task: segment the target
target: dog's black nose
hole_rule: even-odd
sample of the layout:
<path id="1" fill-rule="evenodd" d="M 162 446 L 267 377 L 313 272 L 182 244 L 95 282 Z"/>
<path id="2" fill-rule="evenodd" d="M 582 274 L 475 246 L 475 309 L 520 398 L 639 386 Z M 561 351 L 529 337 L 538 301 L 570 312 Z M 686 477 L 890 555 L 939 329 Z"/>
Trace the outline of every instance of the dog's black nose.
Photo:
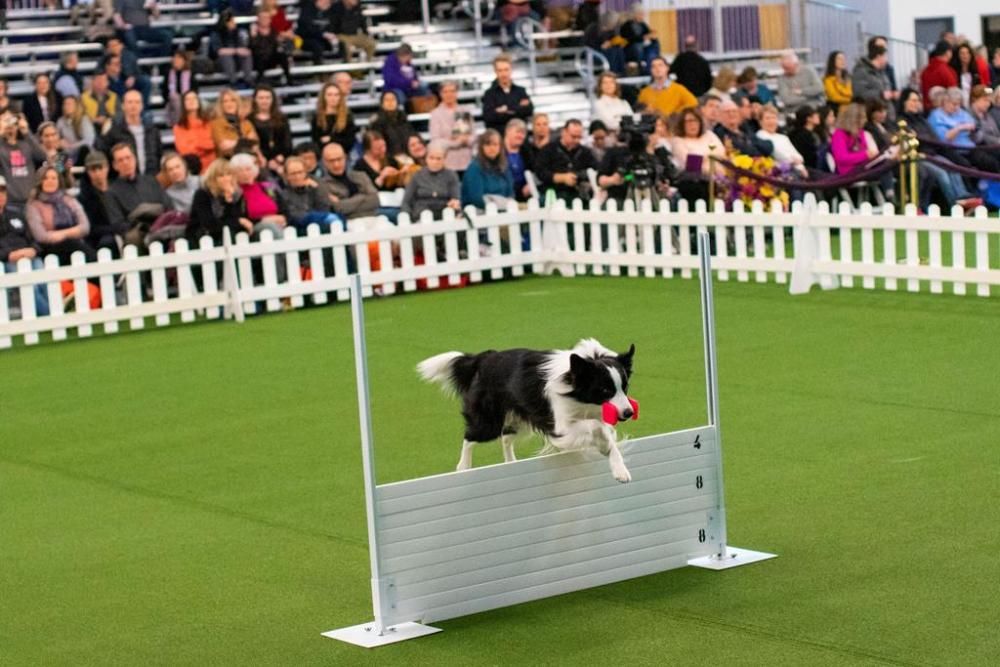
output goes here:
<path id="1" fill-rule="evenodd" d="M 632 417 L 634 413 L 632 409 L 630 408 L 626 408 L 622 414 L 622 418 L 623 420 L 627 420 L 631 418 Z"/>

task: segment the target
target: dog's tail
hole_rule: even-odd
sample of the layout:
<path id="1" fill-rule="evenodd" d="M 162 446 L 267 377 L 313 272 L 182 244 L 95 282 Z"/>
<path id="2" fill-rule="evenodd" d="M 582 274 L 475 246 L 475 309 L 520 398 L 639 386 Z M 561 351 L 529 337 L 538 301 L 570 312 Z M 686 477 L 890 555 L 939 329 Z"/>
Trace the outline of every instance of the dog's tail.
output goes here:
<path id="1" fill-rule="evenodd" d="M 424 360 L 417 365 L 417 371 L 424 380 L 438 384 L 448 391 L 459 394 L 468 389 L 478 366 L 478 358 L 455 351 L 440 354 Z"/>

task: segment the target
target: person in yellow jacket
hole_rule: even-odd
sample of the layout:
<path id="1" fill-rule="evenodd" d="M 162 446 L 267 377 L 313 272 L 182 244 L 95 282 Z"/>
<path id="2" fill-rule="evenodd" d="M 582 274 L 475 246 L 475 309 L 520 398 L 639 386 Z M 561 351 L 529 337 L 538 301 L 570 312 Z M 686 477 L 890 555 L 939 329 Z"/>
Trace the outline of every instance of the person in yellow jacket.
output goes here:
<path id="1" fill-rule="evenodd" d="M 109 89 L 109 77 L 103 69 L 98 69 L 92 76 L 90 88 L 82 93 L 81 102 L 84 112 L 94 125 L 96 131 L 99 135 L 105 127 L 118 113 L 119 101 L 116 93 Z"/>
<path id="2" fill-rule="evenodd" d="M 687 108 L 696 108 L 698 104 L 697 98 L 683 85 L 669 79 L 669 65 L 663 57 L 656 57 L 651 61 L 650 70 L 652 82 L 641 90 L 638 99 L 639 105 L 668 117 Z"/>
<path id="3" fill-rule="evenodd" d="M 847 68 L 847 57 L 842 51 L 834 51 L 829 54 L 824 81 L 825 94 L 829 102 L 836 108 L 851 103 L 853 97 L 851 75 Z"/>

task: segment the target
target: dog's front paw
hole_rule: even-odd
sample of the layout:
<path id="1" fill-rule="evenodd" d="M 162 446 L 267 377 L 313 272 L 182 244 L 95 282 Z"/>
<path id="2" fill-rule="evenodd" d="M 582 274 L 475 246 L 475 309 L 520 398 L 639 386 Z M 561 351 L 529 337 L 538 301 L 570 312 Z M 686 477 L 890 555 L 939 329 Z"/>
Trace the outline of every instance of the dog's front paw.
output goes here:
<path id="1" fill-rule="evenodd" d="M 612 474 L 615 480 L 621 483 L 627 483 L 631 481 L 631 475 L 627 468 L 624 465 L 612 467 Z"/>

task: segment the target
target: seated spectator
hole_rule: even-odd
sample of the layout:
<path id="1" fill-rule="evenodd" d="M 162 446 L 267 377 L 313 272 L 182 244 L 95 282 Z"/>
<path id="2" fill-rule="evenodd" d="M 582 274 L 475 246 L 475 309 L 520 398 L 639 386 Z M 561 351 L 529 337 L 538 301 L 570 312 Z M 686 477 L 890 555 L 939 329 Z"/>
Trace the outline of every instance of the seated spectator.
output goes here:
<path id="1" fill-rule="evenodd" d="M 354 84 L 354 79 L 350 73 L 341 71 L 332 75 L 330 81 L 337 85 L 337 86 L 344 98 L 349 104 Z"/>
<path id="2" fill-rule="evenodd" d="M 10 111 L 16 113 L 20 113 L 20 105 L 18 101 L 9 98 L 7 81 L 3 79 L 0 79 L 0 114 Z"/>
<path id="3" fill-rule="evenodd" d="M 156 28 L 151 25 L 151 20 L 159 16 L 159 8 L 156 0 L 115 0 L 113 20 L 116 28 L 122 32 L 125 44 L 130 51 L 138 53 L 138 40 L 149 44 L 151 55 L 162 57 L 169 55 L 172 42 L 172 35 L 165 29 Z"/>
<path id="4" fill-rule="evenodd" d="M 248 33 L 237 24 L 235 15 L 231 9 L 225 9 L 220 14 L 214 31 L 211 37 L 211 52 L 221 66 L 229 85 L 236 86 L 240 78 L 247 87 L 252 86 L 254 81 L 252 57 L 249 46 L 250 40 Z"/>
<path id="5" fill-rule="evenodd" d="M 417 172 L 407 185 L 402 204 L 402 212 L 407 213 L 412 220 L 418 220 L 424 211 L 430 211 L 436 220 L 440 218 L 445 208 L 450 208 L 457 212 L 460 211 L 461 186 L 457 174 L 445 167 L 446 144 L 435 141 L 427 149 L 426 165 Z"/>
<path id="6" fill-rule="evenodd" d="M 508 124 L 503 137 L 503 149 L 507 160 L 508 170 L 511 177 L 515 199 L 520 202 L 526 202 L 532 196 L 525 176 L 526 168 L 526 161 L 522 153 L 527 135 L 527 126 L 521 119 L 512 119 Z"/>
<path id="7" fill-rule="evenodd" d="M 36 168 L 44 162 L 46 156 L 44 151 L 30 131 L 26 120 L 23 115 L 16 115 L 8 111 L 0 116 L 0 130 L 2 137 L 0 144 L 0 177 L 4 178 L 7 188 L 7 205 L 15 215 L 23 215 L 23 208 L 36 181 Z"/>
<path id="8" fill-rule="evenodd" d="M 784 105 L 785 114 L 795 114 L 798 108 L 804 105 L 818 106 L 823 103 L 825 91 L 823 85 L 814 69 L 808 66 L 803 67 L 794 51 L 789 50 L 782 55 L 781 62 L 783 73 L 778 79 L 778 97 Z"/>
<path id="9" fill-rule="evenodd" d="M 285 163 L 285 178 L 286 186 L 281 193 L 281 207 L 285 212 L 289 224 L 304 234 L 310 224 L 317 224 L 322 232 L 328 232 L 332 226 L 342 224 L 341 217 L 331 211 L 331 204 L 326 189 L 313 182 L 308 175 L 303 160 L 291 156 Z"/>
<path id="10" fill-rule="evenodd" d="M 535 7 L 536 3 L 531 0 L 508 0 L 498 7 L 502 31 L 506 35 L 510 35 L 514 29 L 514 25 L 521 17 L 529 17 L 537 21 L 542 21 L 542 15 L 539 9 L 544 10 L 544 7 Z"/>
<path id="11" fill-rule="evenodd" d="M 202 236 L 210 236 L 216 245 L 223 243 L 224 230 L 228 229 L 232 237 L 243 231 L 256 237 L 259 230 L 268 227 L 264 225 L 257 226 L 250 220 L 241 189 L 237 186 L 233 168 L 227 159 L 217 159 L 210 164 L 201 177 L 202 186 L 195 194 L 192 204 L 192 210 L 186 234 L 191 244 L 198 245 Z"/>
<path id="12" fill-rule="evenodd" d="M 508 200 L 514 196 L 512 177 L 507 168 L 505 152 L 502 147 L 500 136 L 495 130 L 490 129 L 485 131 L 479 138 L 477 152 L 463 176 L 461 186 L 461 206 L 474 206 L 478 209 L 484 209 L 487 201 L 491 199 L 498 202 Z"/>
<path id="13" fill-rule="evenodd" d="M 86 151 L 81 149 L 92 147 L 95 140 L 95 131 L 91 120 L 85 115 L 80 99 L 76 97 L 64 97 L 62 103 L 62 114 L 58 120 L 56 126 L 62 138 L 62 146 L 75 163 Z"/>
<path id="14" fill-rule="evenodd" d="M 126 48 L 125 42 L 116 37 L 112 37 L 107 42 L 105 54 L 100 63 L 108 72 L 111 89 L 117 93 L 121 99 L 128 90 L 138 90 L 142 95 L 144 106 L 148 107 L 151 90 L 151 80 L 140 68 L 135 48 Z M 161 57 L 170 53 L 169 47 L 164 52 Z"/>
<path id="15" fill-rule="evenodd" d="M 376 130 L 368 130 L 363 134 L 362 141 L 363 152 L 361 158 L 353 165 L 353 170 L 365 174 L 379 191 L 394 191 L 398 186 L 399 169 L 396 160 L 388 155 L 386 141 L 382 134 Z"/>
<path id="16" fill-rule="evenodd" d="M 843 51 L 832 51 L 828 58 L 823 82 L 828 102 L 836 108 L 842 105 L 850 103 L 853 99 L 851 76 L 847 68 L 847 58 Z"/>
<path id="17" fill-rule="evenodd" d="M 720 110 L 720 123 L 715 126 L 714 132 L 723 143 L 727 154 L 731 155 L 738 154 L 747 155 L 752 157 L 765 156 L 771 156 L 773 152 L 773 144 L 769 141 L 761 139 L 750 133 L 744 128 L 740 108 L 732 101 L 721 103 Z"/>
<path id="18" fill-rule="evenodd" d="M 322 86 L 316 102 L 316 110 L 311 123 L 311 133 L 312 141 L 321 149 L 331 142 L 339 143 L 344 149 L 345 153 L 350 154 L 356 142 L 357 130 L 353 115 L 347 106 L 346 99 L 337 85 L 333 83 L 327 83 Z"/>
<path id="19" fill-rule="evenodd" d="M 314 64 L 319 65 L 323 63 L 323 53 L 329 49 L 336 50 L 339 44 L 333 23 L 334 13 L 332 0 L 303 0 L 300 7 L 296 33 L 302 38 L 302 49 L 311 55 Z"/>
<path id="20" fill-rule="evenodd" d="M 972 89 L 978 85 L 989 85 L 989 77 L 984 78 L 978 66 L 976 57 L 970 44 L 966 42 L 958 45 L 949 64 L 955 72 L 958 79 L 958 86 L 963 94 L 963 106 L 968 108 Z"/>
<path id="21" fill-rule="evenodd" d="M 280 103 L 273 89 L 268 84 L 258 84 L 253 93 L 251 111 L 249 119 L 259 139 L 261 152 L 267 161 L 269 169 L 275 172 L 280 171 L 285 160 L 292 152 L 292 137 L 289 122 L 280 107 Z"/>
<path id="22" fill-rule="evenodd" d="M 110 185 L 110 200 L 113 210 L 112 217 L 125 220 L 129 226 L 123 238 L 127 244 L 143 247 L 145 237 L 158 217 L 172 208 L 172 204 L 154 176 L 142 173 L 139 169 L 133 145 L 126 142 L 113 145 L 111 152 L 112 166 L 117 175 Z"/>
<path id="23" fill-rule="evenodd" d="M 818 131 L 821 125 L 820 115 L 818 111 L 810 106 L 806 105 L 799 108 L 796 114 L 793 126 L 788 134 L 792 144 L 803 158 L 803 164 L 806 168 L 815 170 L 825 168 L 819 164 L 819 154 L 824 142 Z"/>
<path id="24" fill-rule="evenodd" d="M 404 187 L 409 183 L 413 176 L 421 170 L 426 165 L 427 149 L 427 145 L 422 138 L 417 134 L 413 134 L 407 139 L 406 152 L 402 155 L 397 157 L 397 162 L 399 166 L 399 170 L 398 187 Z"/>
<path id="25" fill-rule="evenodd" d="M 857 102 L 842 106 L 838 115 L 837 127 L 831 139 L 830 151 L 835 163 L 837 173 L 843 175 L 862 169 L 878 156 L 878 148 L 870 144 L 863 129 L 866 121 L 865 107 Z M 891 173 L 886 173 L 881 177 L 879 182 L 886 200 L 891 200 L 894 195 L 894 183 Z"/>
<path id="26" fill-rule="evenodd" d="M 201 166 L 202 173 L 216 158 L 216 147 L 213 137 L 208 114 L 202 107 L 201 101 L 196 91 L 192 90 L 184 94 L 182 98 L 182 106 L 183 112 L 178 122 L 173 128 L 175 149 L 183 156 L 193 156 L 197 158 Z"/>
<path id="27" fill-rule="evenodd" d="M 865 104 L 866 110 L 867 121 L 864 128 L 874 142 L 879 152 L 887 150 L 891 144 L 892 136 L 887 126 L 888 115 L 886 105 L 882 100 L 872 100 Z"/>
<path id="28" fill-rule="evenodd" d="M 281 211 L 278 188 L 273 183 L 259 181 L 260 169 L 255 157 L 246 153 L 238 153 L 229 160 L 233 169 L 237 184 L 241 190 L 246 203 L 247 216 L 255 225 L 255 231 L 259 231 L 256 226 L 260 224 L 271 226 L 276 238 L 280 238 L 282 229 L 287 225 L 286 217 Z"/>
<path id="29" fill-rule="evenodd" d="M 761 105 L 776 104 L 776 97 L 769 87 L 759 82 L 759 75 L 756 69 L 751 66 L 747 66 L 736 79 L 736 84 L 739 90 L 748 95 L 751 101 L 757 100 Z"/>
<path id="30" fill-rule="evenodd" d="M 735 71 L 731 68 L 727 66 L 723 66 L 719 70 L 717 74 L 714 78 L 712 87 L 706 94 L 719 98 L 722 102 L 733 99 L 731 94 L 736 84 L 737 77 Z"/>
<path id="31" fill-rule="evenodd" d="M 755 134 L 760 128 L 759 116 L 764 107 L 758 103 L 753 103 L 749 97 L 741 91 L 732 95 L 732 100 L 738 107 L 740 114 L 740 125 L 745 134 Z"/>
<path id="32" fill-rule="evenodd" d="M 664 58 L 658 57 L 652 60 L 650 67 L 652 81 L 639 92 L 638 104 L 651 112 L 655 112 L 668 117 L 681 110 L 698 106 L 697 100 L 691 92 L 680 83 L 669 81 L 670 66 Z"/>
<path id="33" fill-rule="evenodd" d="M 5 180 L 0 176 L 0 262 L 7 273 L 16 272 L 19 260 L 30 260 L 32 270 L 42 270 L 44 265 L 41 246 L 35 242 L 20 214 L 15 213 L 7 208 L 7 188 Z M 35 310 L 36 316 L 45 316 L 49 314 L 48 296 L 46 283 L 34 286 Z"/>
<path id="34" fill-rule="evenodd" d="M 369 124 L 369 128 L 380 133 L 387 140 L 388 154 L 394 158 L 405 153 L 408 140 L 410 136 L 417 133 L 412 125 L 408 122 L 406 113 L 402 109 L 396 94 L 391 91 L 384 91 L 381 96 L 380 108 L 373 116 Z"/>
<path id="35" fill-rule="evenodd" d="M 620 15 L 614 11 L 606 11 L 596 20 L 583 29 L 584 33 L 583 41 L 585 46 L 602 54 L 608 61 L 610 71 L 617 74 L 625 74 L 626 68 L 625 39 L 618 35 L 621 25 Z"/>
<path id="36" fill-rule="evenodd" d="M 61 189 L 66 190 L 74 187 L 74 179 L 72 173 L 73 161 L 68 152 L 63 149 L 61 136 L 55 124 L 48 121 L 39 126 L 38 138 L 39 143 L 46 155 L 45 164 L 55 169 L 59 177 Z"/>
<path id="37" fill-rule="evenodd" d="M 977 145 L 984 146 L 994 146 L 1000 144 L 1000 125 L 991 111 L 992 104 L 991 99 L 991 91 L 983 85 L 977 85 L 970 91 L 970 111 L 974 118 L 977 126 L 973 138 Z"/>
<path id="38" fill-rule="evenodd" d="M 611 133 L 617 134 L 623 117 L 633 115 L 633 110 L 630 104 L 621 97 L 621 90 L 616 75 L 612 72 L 603 72 L 598 79 L 596 89 L 597 98 L 594 108 L 594 118 L 600 120 Z"/>
<path id="39" fill-rule="evenodd" d="M 698 51 L 698 44 L 696 36 L 690 34 L 685 37 L 684 44 L 684 51 L 675 58 L 673 66 L 677 83 L 681 84 L 695 96 L 700 98 L 711 88 L 713 80 L 712 70 L 708 62 Z"/>
<path id="40" fill-rule="evenodd" d="M 79 70 L 79 56 L 77 52 L 71 51 L 62 55 L 60 59 L 60 66 L 51 79 L 52 85 L 58 100 L 71 96 L 79 98 L 84 90 L 83 77 Z"/>
<path id="41" fill-rule="evenodd" d="M 920 75 L 920 85 L 923 96 L 923 104 L 926 109 L 934 109 L 931 97 L 931 90 L 936 87 L 949 88 L 958 87 L 959 83 L 957 74 L 950 66 L 953 50 L 949 43 L 942 40 L 937 43 L 930 52 L 928 63 Z"/>
<path id="42" fill-rule="evenodd" d="M 97 151 L 90 151 L 85 160 L 85 173 L 81 179 L 80 200 L 90 223 L 90 233 L 86 241 L 95 249 L 108 248 L 114 257 L 120 257 L 119 249 L 129 228 L 127 221 L 121 215 L 121 210 L 111 201 L 108 160 L 104 153 Z"/>
<path id="43" fill-rule="evenodd" d="M 118 111 L 119 102 L 117 94 L 109 88 L 109 76 L 102 68 L 95 71 L 90 80 L 90 88 L 84 92 L 81 98 L 81 103 L 86 115 L 94 125 L 95 131 L 99 133 L 105 129 L 107 124 L 115 117 Z"/>
<path id="44" fill-rule="evenodd" d="M 493 64 L 496 78 L 488 90 L 484 93 L 482 101 L 483 119 L 486 128 L 495 130 L 498 134 L 503 131 L 508 121 L 515 117 L 525 120 L 531 116 L 534 110 L 532 102 L 525 89 L 513 83 L 512 74 L 512 58 L 508 55 L 502 54 L 494 58 Z"/>
<path id="45" fill-rule="evenodd" d="M 173 55 L 171 59 L 171 65 L 166 74 L 165 79 L 166 122 L 169 127 L 177 124 L 184 112 L 182 104 L 182 97 L 188 92 L 197 90 L 197 81 L 191 69 L 191 54 L 185 50 L 179 49 Z"/>
<path id="46" fill-rule="evenodd" d="M 322 158 L 326 174 L 320 184 L 325 188 L 332 210 L 346 220 L 376 216 L 379 206 L 379 197 L 375 186 L 365 173 L 347 170 L 347 155 L 340 144 L 332 143 L 323 148 Z"/>
<path id="47" fill-rule="evenodd" d="M 695 109 L 686 109 L 679 114 L 671 142 L 671 151 L 675 166 L 681 172 L 675 184 L 682 198 L 692 202 L 699 199 L 708 200 L 709 189 L 708 184 L 709 179 L 722 172 L 722 166 L 717 164 L 713 170 L 711 157 L 724 160 L 727 156 L 723 143 L 720 138 L 707 128 L 700 114 Z"/>
<path id="48" fill-rule="evenodd" d="M 928 118 L 929 123 L 936 133 L 939 141 L 964 149 L 972 149 L 976 147 L 972 134 L 977 128 L 974 117 L 966 110 L 961 107 L 962 99 L 962 91 L 956 87 L 948 89 L 940 107 L 931 112 Z M 980 149 L 967 151 L 967 158 L 976 169 L 1000 174 L 1000 162 L 993 152 Z"/>
<path id="49" fill-rule="evenodd" d="M 411 47 L 404 42 L 397 50 L 391 53 L 385 58 L 382 69 L 383 83 L 384 90 L 389 90 L 396 93 L 401 105 L 405 105 L 411 97 L 428 95 L 429 91 L 420 81 L 416 70 L 413 64 L 413 52 Z"/>
<path id="50" fill-rule="evenodd" d="M 190 174 L 185 160 L 177 153 L 172 151 L 165 154 L 162 160 L 159 181 L 172 205 L 173 210 L 185 213 L 190 213 L 194 194 L 200 186 L 200 182 L 197 176 Z"/>
<path id="51" fill-rule="evenodd" d="M 644 8 L 642 2 L 637 2 L 632 5 L 629 18 L 621 26 L 618 33 L 626 40 L 625 55 L 627 63 L 636 63 L 641 71 L 650 71 L 652 60 L 660 56 L 660 45 L 655 33 L 645 21 Z"/>
<path id="52" fill-rule="evenodd" d="M 440 103 L 430 114 L 430 134 L 432 141 L 440 141 L 446 147 L 445 168 L 459 173 L 464 171 L 472 157 L 472 150 L 474 126 L 471 106 L 458 104 L 458 84 L 453 81 L 445 81 L 439 86 Z"/>
<path id="53" fill-rule="evenodd" d="M 306 168 L 307 176 L 315 180 L 322 178 L 325 174 L 324 170 L 320 163 L 320 156 L 321 152 L 318 146 L 311 142 L 303 142 L 294 146 L 290 155 L 300 158 L 304 163 Z"/>
<path id="54" fill-rule="evenodd" d="M 345 62 L 352 62 L 357 51 L 363 51 L 369 61 L 374 60 L 376 43 L 374 39 L 368 35 L 367 20 L 363 13 L 360 0 L 341 0 L 333 8 L 333 31 L 341 45 Z"/>
<path id="55" fill-rule="evenodd" d="M 96 250 L 88 244 L 86 240 L 90 230 L 87 217 L 82 207 L 76 199 L 65 192 L 60 186 L 60 178 L 58 172 L 52 167 L 44 166 L 38 171 L 36 184 L 30 193 L 25 212 L 25 216 L 33 238 L 40 246 L 44 255 L 55 254 L 63 265 L 69 264 L 72 255 L 76 252 L 82 252 L 88 261 L 96 261 Z"/>
<path id="56" fill-rule="evenodd" d="M 653 132 L 650 136 L 650 140 L 653 147 L 657 148 L 661 147 L 666 148 L 669 153 L 672 136 L 672 129 L 667 119 L 662 116 L 656 116 L 654 122 L 654 128 Z"/>
<path id="57" fill-rule="evenodd" d="M 531 120 L 531 133 L 528 140 L 524 145 L 522 149 L 522 154 L 525 160 L 526 169 L 530 171 L 534 171 L 538 154 L 551 142 L 551 129 L 548 115 L 544 113 L 538 113 L 533 116 Z"/>
<path id="58" fill-rule="evenodd" d="M 114 145 L 124 142 L 132 146 L 137 156 L 143 173 L 153 175 L 159 171 L 163 143 L 158 129 L 152 120 L 143 116 L 143 104 L 141 95 L 132 89 L 125 94 L 122 101 L 122 114 L 120 118 L 113 121 L 111 127 L 97 141 L 97 147 L 107 154 Z"/>
<path id="59" fill-rule="evenodd" d="M 266 71 L 275 68 L 280 68 L 283 74 L 285 85 L 289 84 L 291 79 L 290 68 L 290 54 L 294 47 L 293 41 L 284 37 L 282 31 L 272 24 L 278 14 L 270 10 L 263 8 L 257 13 L 257 22 L 253 25 L 249 42 L 249 48 L 253 65 L 258 81 L 263 81 Z M 283 10 L 278 6 L 278 11 L 284 16 Z M 269 0 L 270 4 L 275 4 L 274 0 Z"/>
<path id="60" fill-rule="evenodd" d="M 801 176 L 808 177 L 808 172 L 805 166 L 804 158 L 795 147 L 788 136 L 779 132 L 779 112 L 775 107 L 768 105 L 763 108 L 761 116 L 761 129 L 756 132 L 757 138 L 771 143 L 773 147 L 772 157 L 779 165 L 793 169 Z"/>
<path id="61" fill-rule="evenodd" d="M 581 121 L 573 119 L 568 121 L 561 130 L 560 141 L 549 143 L 537 157 L 535 174 L 538 179 L 540 189 L 544 191 L 551 189 L 558 198 L 568 203 L 576 198 L 589 199 L 587 170 L 598 167 L 592 151 L 581 145 L 583 137 L 583 127 Z"/>
<path id="62" fill-rule="evenodd" d="M 584 142 L 584 146 L 591 151 L 596 162 L 600 163 L 608 149 L 614 145 L 607 128 L 601 120 L 593 120 L 589 126 L 587 132 L 587 137 Z"/>
<path id="63" fill-rule="evenodd" d="M 294 27 L 287 17 L 283 7 L 279 4 L 278 0 L 262 0 L 260 4 L 260 11 L 268 13 L 270 17 L 270 24 L 281 40 L 289 45 L 293 45 L 295 40 Z"/>
<path id="64" fill-rule="evenodd" d="M 701 102 L 698 111 L 707 127 L 713 127 L 721 120 L 720 113 L 721 100 L 713 95 L 707 94 L 701 98 Z"/>
<path id="65" fill-rule="evenodd" d="M 210 127 L 217 154 L 222 155 L 232 155 L 240 141 L 259 143 L 259 139 L 253 125 L 247 117 L 249 109 L 244 106 L 238 94 L 233 89 L 224 89 L 220 94 L 211 116 Z"/>
<path id="66" fill-rule="evenodd" d="M 55 92 L 52 87 L 50 77 L 43 73 L 35 76 L 33 81 L 34 85 L 33 93 L 25 98 L 22 103 L 22 110 L 28 122 L 29 128 L 32 133 L 37 133 L 39 126 L 44 122 L 53 122 L 58 119 L 60 111 L 58 107 Z"/>

